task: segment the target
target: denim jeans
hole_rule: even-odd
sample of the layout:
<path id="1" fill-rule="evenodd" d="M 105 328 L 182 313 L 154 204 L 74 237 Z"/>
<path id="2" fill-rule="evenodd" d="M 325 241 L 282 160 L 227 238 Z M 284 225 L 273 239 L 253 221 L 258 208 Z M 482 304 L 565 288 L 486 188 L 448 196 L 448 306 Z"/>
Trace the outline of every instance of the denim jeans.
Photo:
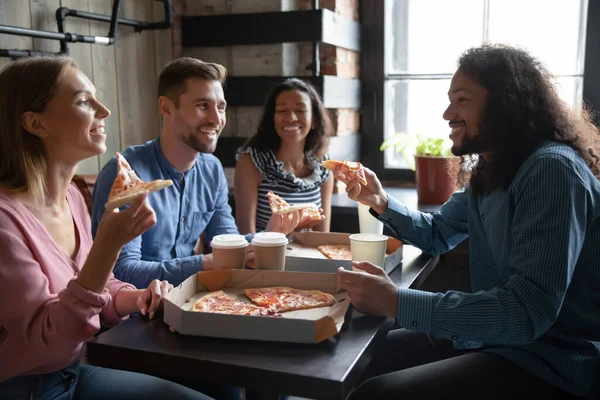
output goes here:
<path id="1" fill-rule="evenodd" d="M 138 373 L 97 367 L 76 363 L 66 368 L 55 372 L 46 374 L 19 376 L 4 382 L 0 383 L 0 400 L 27 400 L 31 399 L 42 400 L 100 400 L 107 399 L 114 400 L 171 399 L 194 400 L 210 400 L 208 396 L 189 388 L 170 381 Z"/>

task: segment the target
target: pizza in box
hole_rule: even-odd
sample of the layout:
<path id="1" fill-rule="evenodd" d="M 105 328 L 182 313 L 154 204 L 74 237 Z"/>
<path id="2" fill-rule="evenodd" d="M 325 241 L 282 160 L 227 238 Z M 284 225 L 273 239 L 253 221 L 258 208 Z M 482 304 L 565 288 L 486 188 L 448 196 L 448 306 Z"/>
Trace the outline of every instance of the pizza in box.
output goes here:
<path id="1" fill-rule="evenodd" d="M 245 295 L 251 304 L 229 296 L 221 290 L 208 293 L 197 300 L 191 309 L 192 311 L 236 315 L 274 317 L 282 317 L 282 313 L 293 311 L 334 305 L 337 301 L 333 295 L 317 290 L 304 290 L 286 286 L 273 286 L 269 287 L 248 288 L 243 290 Z"/>

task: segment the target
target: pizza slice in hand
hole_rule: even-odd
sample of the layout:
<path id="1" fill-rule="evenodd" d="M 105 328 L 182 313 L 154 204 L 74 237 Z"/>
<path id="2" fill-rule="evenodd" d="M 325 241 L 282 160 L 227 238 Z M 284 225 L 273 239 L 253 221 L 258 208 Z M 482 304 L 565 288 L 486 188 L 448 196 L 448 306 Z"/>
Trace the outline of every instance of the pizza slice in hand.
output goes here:
<path id="1" fill-rule="evenodd" d="M 322 161 L 322 165 L 326 168 L 332 171 L 337 167 L 341 167 L 342 177 L 346 179 L 343 183 L 347 183 L 351 180 L 357 178 L 362 185 L 366 186 L 367 182 L 365 172 L 361 162 L 346 161 L 330 160 Z"/>
<path id="2" fill-rule="evenodd" d="M 109 194 L 107 203 L 105 205 L 105 210 L 110 210 L 121 207 L 130 203 L 145 192 L 151 193 L 172 185 L 172 180 L 155 180 L 151 182 L 143 182 L 132 169 L 128 162 L 119 152 L 116 153 L 117 165 L 117 173 L 113 185 Z"/>
<path id="3" fill-rule="evenodd" d="M 298 204 L 289 205 L 284 199 L 270 191 L 266 195 L 269 201 L 269 203 L 272 213 L 281 215 L 286 214 L 290 212 L 301 210 L 305 211 L 311 209 L 315 209 L 318 214 L 318 209 L 314 203 Z"/>

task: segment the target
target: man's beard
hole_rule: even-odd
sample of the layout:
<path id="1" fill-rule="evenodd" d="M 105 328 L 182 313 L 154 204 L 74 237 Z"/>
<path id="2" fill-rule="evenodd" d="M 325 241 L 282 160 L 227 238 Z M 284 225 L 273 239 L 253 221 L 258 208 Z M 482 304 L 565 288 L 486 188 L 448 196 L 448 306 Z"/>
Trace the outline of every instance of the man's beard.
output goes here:
<path id="1" fill-rule="evenodd" d="M 196 131 L 198 133 L 192 133 L 187 136 L 184 136 L 182 140 L 185 144 L 194 150 L 200 153 L 213 153 L 216 149 L 218 138 L 214 142 L 208 143 L 203 142 L 197 135 L 204 135 Z"/>
<path id="2" fill-rule="evenodd" d="M 480 128 L 477 135 L 473 137 L 468 137 L 465 135 L 460 146 L 453 145 L 451 148 L 451 152 L 456 156 L 459 156 L 475 154 L 480 154 L 486 152 L 488 149 L 484 134 Z"/>
<path id="3" fill-rule="evenodd" d="M 195 151 L 202 153 L 213 153 L 216 149 L 218 138 L 220 132 L 217 127 L 211 124 L 210 127 L 208 124 L 200 125 L 195 128 L 180 120 L 180 130 L 187 133 L 181 134 L 182 142 Z M 208 138 L 205 143 L 201 135 L 206 135 L 199 130 L 204 127 L 205 128 L 209 128 L 218 132 L 216 140 L 208 142 Z"/>

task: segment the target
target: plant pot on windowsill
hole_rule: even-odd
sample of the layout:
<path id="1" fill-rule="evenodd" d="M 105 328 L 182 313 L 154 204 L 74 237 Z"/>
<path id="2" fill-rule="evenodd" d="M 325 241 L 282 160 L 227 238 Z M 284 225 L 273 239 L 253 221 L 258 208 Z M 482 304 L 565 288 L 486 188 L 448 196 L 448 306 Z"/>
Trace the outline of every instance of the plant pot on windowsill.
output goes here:
<path id="1" fill-rule="evenodd" d="M 393 146 L 396 152 L 401 153 L 404 160 L 410 168 L 416 171 L 416 184 L 419 204 L 430 205 L 442 204 L 448 200 L 452 193 L 458 189 L 456 185 L 456 177 L 449 174 L 450 163 L 454 160 L 458 161 L 460 159 L 451 155 L 449 144 L 442 138 L 424 137 L 418 134 L 408 134 L 399 132 L 382 143 L 380 150 L 384 150 Z"/>
<path id="2" fill-rule="evenodd" d="M 415 155 L 416 175 L 416 184 L 419 204 L 430 205 L 442 204 L 448 200 L 451 195 L 458 189 L 456 185 L 456 177 L 449 174 L 448 164 L 457 157 L 449 156 L 419 156 Z"/>

